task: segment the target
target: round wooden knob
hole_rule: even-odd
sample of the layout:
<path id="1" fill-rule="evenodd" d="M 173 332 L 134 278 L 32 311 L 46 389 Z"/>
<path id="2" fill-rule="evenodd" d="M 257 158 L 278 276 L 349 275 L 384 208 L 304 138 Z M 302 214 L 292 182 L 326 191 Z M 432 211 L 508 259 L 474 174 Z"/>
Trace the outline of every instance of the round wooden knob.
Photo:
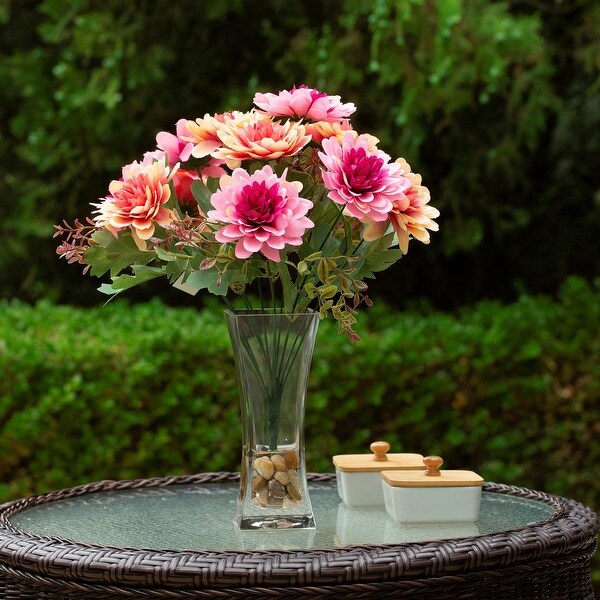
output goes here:
<path id="1" fill-rule="evenodd" d="M 428 456 L 423 459 L 426 469 L 425 476 L 441 476 L 440 470 L 439 470 L 443 463 L 444 462 L 442 458 L 438 456 Z"/>
<path id="2" fill-rule="evenodd" d="M 390 447 L 389 443 L 382 441 L 376 441 L 371 444 L 370 447 L 371 450 L 374 454 L 373 460 L 378 461 L 388 461 L 387 453 L 389 451 Z"/>

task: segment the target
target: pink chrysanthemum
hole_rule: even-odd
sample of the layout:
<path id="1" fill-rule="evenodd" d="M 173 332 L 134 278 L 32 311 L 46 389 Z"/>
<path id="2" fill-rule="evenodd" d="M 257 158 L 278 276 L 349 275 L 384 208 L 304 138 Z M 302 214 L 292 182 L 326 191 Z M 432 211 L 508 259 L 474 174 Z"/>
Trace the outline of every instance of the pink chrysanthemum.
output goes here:
<path id="1" fill-rule="evenodd" d="M 243 160 L 255 159 L 266 160 L 276 159 L 285 156 L 292 156 L 298 152 L 311 141 L 310 136 L 306 134 L 305 127 L 301 124 L 289 121 L 282 123 L 274 121 L 271 117 L 258 113 L 254 113 L 252 118 L 243 122 L 235 121 L 229 121 L 217 130 L 217 135 L 221 142 L 221 147 L 211 152 L 211 156 L 225 162 L 229 168 L 237 168 Z"/>
<path id="2" fill-rule="evenodd" d="M 256 93 L 254 97 L 254 104 L 271 116 L 281 116 L 314 121 L 325 121 L 330 122 L 339 121 L 347 118 L 357 109 L 353 103 L 342 104 L 339 96 L 330 96 L 313 88 L 308 88 L 305 84 L 299 87 L 281 91 L 277 94 L 269 93 Z"/>
<path id="3" fill-rule="evenodd" d="M 306 230 L 314 226 L 313 222 L 305 216 L 313 205 L 312 201 L 299 197 L 302 186 L 299 182 L 286 180 L 286 171 L 280 178 L 275 174 L 269 165 L 251 174 L 240 168 L 234 170 L 231 176 L 223 176 L 220 181 L 220 189 L 211 196 L 211 203 L 215 210 L 208 211 L 208 217 L 222 223 L 229 223 L 215 233 L 216 240 L 222 243 L 237 241 L 235 249 L 236 257 L 242 259 L 248 258 L 254 253 L 260 252 L 268 259 L 280 263 L 280 251 L 287 245 L 298 246 L 302 245 L 302 236 Z"/>
<path id="4" fill-rule="evenodd" d="M 159 132 L 156 136 L 157 147 L 166 153 L 170 165 L 172 166 L 179 162 L 185 162 L 190 158 L 194 145 L 190 142 L 185 140 L 184 136 L 190 136 L 187 126 L 188 119 L 179 119 L 176 125 L 176 136 L 169 132 Z"/>
<path id="5" fill-rule="evenodd" d="M 404 197 L 394 200 L 392 209 L 389 214 L 389 219 L 398 239 L 399 247 L 405 255 L 408 251 L 409 240 L 411 236 L 426 244 L 430 241 L 429 230 L 438 232 L 439 226 L 433 219 L 437 218 L 440 214 L 438 210 L 428 204 L 430 197 L 429 189 L 421 185 L 421 175 L 410 172 L 410 167 L 402 157 L 396 161 L 411 183 L 410 188 L 404 193 Z M 388 222 L 371 222 L 365 230 L 363 236 L 366 241 L 373 241 L 383 236 L 386 232 Z"/>
<path id="6" fill-rule="evenodd" d="M 133 163 L 122 168 L 122 180 L 113 180 L 109 186 L 110 195 L 103 199 L 102 203 L 93 205 L 97 207 L 95 220 L 97 227 L 104 227 L 115 235 L 120 231 L 129 227 L 136 243 L 140 249 L 145 249 L 145 240 L 149 239 L 154 233 L 156 224 L 166 227 L 173 220 L 174 216 L 171 210 L 167 209 L 164 205 L 170 198 L 169 182 L 177 172 L 178 164 L 172 169 L 160 160 L 147 164 Z"/>
<path id="7" fill-rule="evenodd" d="M 351 130 L 344 134 L 341 142 L 334 137 L 323 140 L 322 145 L 324 152 L 319 153 L 320 159 L 325 168 L 322 172 L 324 182 L 329 191 L 328 197 L 340 205 L 345 205 L 348 213 L 361 220 L 380 221 L 386 220 L 394 202 L 404 197 L 404 193 L 410 186 L 410 180 L 405 177 L 399 164 L 389 162 L 390 157 L 382 151 L 374 147 L 370 136 L 354 134 Z"/>

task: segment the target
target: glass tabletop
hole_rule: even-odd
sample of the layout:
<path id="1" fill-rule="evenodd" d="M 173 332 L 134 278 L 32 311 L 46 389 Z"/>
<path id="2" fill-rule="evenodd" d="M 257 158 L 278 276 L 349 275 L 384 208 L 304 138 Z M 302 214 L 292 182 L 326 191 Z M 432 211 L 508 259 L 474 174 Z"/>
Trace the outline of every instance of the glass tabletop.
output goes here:
<path id="1" fill-rule="evenodd" d="M 348 507 L 340 499 L 334 482 L 314 482 L 308 485 L 316 522 L 316 530 L 292 530 L 240 531 L 233 522 L 239 485 L 236 481 L 223 483 L 206 483 L 131 490 L 97 492 L 31 507 L 10 516 L 12 526 L 32 534 L 72 540 L 80 543 L 129 548 L 179 551 L 184 550 L 304 550 L 361 545 L 400 544 L 490 534 L 516 529 L 544 521 L 553 516 L 554 508 L 542 502 L 493 492 L 483 492 L 479 520 L 474 523 L 399 524 L 381 507 Z"/>

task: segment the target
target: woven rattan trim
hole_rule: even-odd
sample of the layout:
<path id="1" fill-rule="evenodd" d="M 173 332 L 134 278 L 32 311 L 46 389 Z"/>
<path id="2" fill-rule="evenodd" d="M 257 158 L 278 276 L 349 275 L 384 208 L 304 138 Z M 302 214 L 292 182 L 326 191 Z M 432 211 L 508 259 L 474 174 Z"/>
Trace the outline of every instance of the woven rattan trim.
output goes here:
<path id="1" fill-rule="evenodd" d="M 320 586 L 393 581 L 405 579 L 436 578 L 529 564 L 542 560 L 552 560 L 570 554 L 592 556 L 600 524 L 595 513 L 580 503 L 540 492 L 501 484 L 485 483 L 484 490 L 543 502 L 552 506 L 556 513 L 547 521 L 512 531 L 453 540 L 395 545 L 361 546 L 301 551 L 160 551 L 94 546 L 53 538 L 32 535 L 14 528 L 10 523 L 9 516 L 31 506 L 95 492 L 197 483 L 214 483 L 237 480 L 235 473 L 208 473 L 199 475 L 127 481 L 104 481 L 0 505 L 0 565 L 45 577 L 53 577 L 89 584 L 186 589 L 291 586 Z M 308 478 L 313 481 L 331 481 L 335 476 L 311 474 Z"/>
<path id="2" fill-rule="evenodd" d="M 551 598 L 555 600 L 593 600 L 594 596 L 590 581 L 589 556 L 571 555 L 562 559 L 541 561 L 528 565 L 520 565 L 498 570 L 490 570 L 424 579 L 316 586 L 312 585 L 284 587 L 223 588 L 210 590 L 176 590 L 172 589 L 124 587 L 109 585 L 91 584 L 60 580 L 22 572 L 0 565 L 0 592 L 5 594 L 1 597 L 20 598 L 31 598 L 32 593 L 43 592 L 43 597 L 64 600 L 67 593 L 69 598 L 100 600 L 122 598 L 156 598 L 171 599 L 202 598 L 341 598 L 345 599 L 379 598 L 383 595 L 423 599 L 456 598 L 507 600 Z"/>

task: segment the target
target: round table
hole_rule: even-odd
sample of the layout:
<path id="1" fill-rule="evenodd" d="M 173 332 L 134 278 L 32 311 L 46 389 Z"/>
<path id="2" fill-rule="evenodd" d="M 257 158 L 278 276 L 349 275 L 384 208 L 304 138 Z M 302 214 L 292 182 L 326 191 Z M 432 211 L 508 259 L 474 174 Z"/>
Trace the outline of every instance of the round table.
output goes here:
<path id="1" fill-rule="evenodd" d="M 309 489 L 317 525 L 315 530 L 239 531 L 233 522 L 239 475 L 232 473 L 207 473 L 198 475 L 125 481 L 104 481 L 10 502 L 0 506 L 0 597 L 13 599 L 218 598 L 378 598 L 386 595 L 419 599 L 448 598 L 594 600 L 590 577 L 590 559 L 595 550 L 599 526 L 595 512 L 578 502 L 523 488 L 491 483 L 484 484 L 480 516 L 476 523 L 400 525 L 380 507 L 350 508 L 339 499 L 333 474 L 310 474 Z"/>

